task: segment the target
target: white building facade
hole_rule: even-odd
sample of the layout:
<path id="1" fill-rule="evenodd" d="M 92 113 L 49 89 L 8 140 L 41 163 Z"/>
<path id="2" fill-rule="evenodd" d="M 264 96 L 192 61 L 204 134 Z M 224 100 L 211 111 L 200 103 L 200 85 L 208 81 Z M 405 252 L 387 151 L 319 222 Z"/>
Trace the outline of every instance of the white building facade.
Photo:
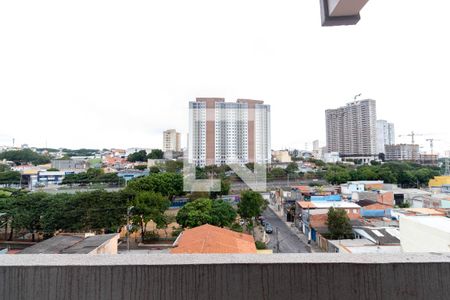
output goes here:
<path id="1" fill-rule="evenodd" d="M 377 120 L 377 153 L 386 153 L 385 150 L 385 145 L 394 145 L 395 143 L 395 128 L 393 123 L 388 123 L 387 121 L 383 120 Z"/>
<path id="2" fill-rule="evenodd" d="M 252 162 L 260 164 L 269 164 L 271 160 L 270 105 L 265 105 L 263 101 L 238 99 L 236 103 L 227 102 L 222 98 L 197 98 L 195 102 L 190 102 L 189 107 L 190 107 L 189 140 L 188 144 L 189 152 L 188 158 L 189 162 L 201 167 L 208 165 L 241 164 Z"/>
<path id="3" fill-rule="evenodd" d="M 171 151 L 175 151 L 177 152 L 181 151 L 181 134 L 179 133 L 174 129 L 170 129 L 163 132 L 163 150 L 164 152 Z"/>

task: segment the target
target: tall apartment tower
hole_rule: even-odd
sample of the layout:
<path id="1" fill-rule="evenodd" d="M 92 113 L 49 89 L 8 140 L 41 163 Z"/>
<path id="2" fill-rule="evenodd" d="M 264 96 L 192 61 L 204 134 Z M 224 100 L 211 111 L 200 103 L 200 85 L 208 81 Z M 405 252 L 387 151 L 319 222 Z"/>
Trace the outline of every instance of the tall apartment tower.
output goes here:
<path id="1" fill-rule="evenodd" d="M 181 134 L 177 132 L 176 131 L 175 129 L 171 129 L 163 132 L 163 151 L 165 152 L 170 151 L 174 151 L 178 152 L 181 151 Z"/>
<path id="2" fill-rule="evenodd" d="M 189 162 L 202 167 L 208 165 L 239 164 L 245 164 L 250 162 L 259 163 L 270 163 L 271 159 L 270 107 L 262 101 L 242 99 L 238 99 L 236 103 L 227 102 L 222 98 L 197 98 L 195 102 L 189 102 L 190 113 L 189 136 Z"/>
<path id="3" fill-rule="evenodd" d="M 387 121 L 383 120 L 377 120 L 377 153 L 386 153 L 385 146 L 386 145 L 394 145 L 395 143 L 395 131 L 394 124 L 392 123 L 388 123 Z"/>
<path id="4" fill-rule="evenodd" d="M 327 153 L 338 152 L 341 157 L 352 157 L 357 158 L 376 157 L 376 100 L 367 99 L 349 103 L 345 106 L 335 109 L 326 110 L 326 117 Z"/>

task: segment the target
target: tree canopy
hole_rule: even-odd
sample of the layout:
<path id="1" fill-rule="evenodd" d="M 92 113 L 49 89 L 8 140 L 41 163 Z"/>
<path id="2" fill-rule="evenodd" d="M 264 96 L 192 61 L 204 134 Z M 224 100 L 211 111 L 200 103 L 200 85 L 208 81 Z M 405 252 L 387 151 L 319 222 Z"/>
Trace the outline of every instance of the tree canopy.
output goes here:
<path id="1" fill-rule="evenodd" d="M 31 164 L 36 165 L 45 164 L 50 163 L 50 159 L 47 156 L 41 155 L 29 149 L 24 149 L 22 150 L 15 150 L 7 151 L 0 153 L 0 160 L 6 159 L 8 161 L 13 161 L 15 164 L 20 165 L 31 163 Z"/>
<path id="2" fill-rule="evenodd" d="M 162 150 L 158 149 L 152 149 L 152 151 L 148 154 L 147 158 L 150 159 L 163 159 L 164 157 L 164 152 Z"/>
<path id="3" fill-rule="evenodd" d="M 356 168 L 342 164 L 330 165 L 326 167 L 325 179 L 332 184 L 340 184 L 352 180 L 382 180 L 386 183 L 396 183 L 405 187 L 413 187 L 427 185 L 429 180 L 436 176 L 440 175 L 440 168 L 422 166 L 410 163 L 402 162 L 390 162 L 381 165 L 361 166 Z"/>
<path id="4" fill-rule="evenodd" d="M 186 228 L 191 228 L 207 224 L 209 224 L 222 227 L 229 226 L 235 221 L 237 214 L 230 204 L 222 200 L 214 200 L 202 198 L 188 203 L 180 209 L 176 217 L 177 223 Z"/>
<path id="5" fill-rule="evenodd" d="M 147 160 L 147 152 L 144 150 L 140 150 L 140 151 L 133 153 L 129 155 L 128 154 L 127 160 L 130 162 L 146 162 Z"/>
<path id="6" fill-rule="evenodd" d="M 34 236 L 36 234 L 44 234 L 51 237 L 56 231 L 75 232 L 86 232 L 90 231 L 99 232 L 115 232 L 126 223 L 127 208 L 129 204 L 129 200 L 126 193 L 120 192 L 108 192 L 101 190 L 96 191 L 72 194 L 66 194 L 62 193 L 53 195 L 41 192 L 30 193 L 16 192 L 6 198 L 0 199 L 0 211 L 9 214 L 11 221 L 11 225 L 10 229 L 17 233 L 30 233 Z M 10 236 L 12 239 L 12 232 Z"/>
<path id="7" fill-rule="evenodd" d="M 327 224 L 329 232 L 329 239 L 341 239 L 352 238 L 352 227 L 346 211 L 343 209 L 336 209 L 331 207 L 328 212 Z"/>
<path id="8" fill-rule="evenodd" d="M 106 173 L 101 169 L 97 169 L 90 168 L 86 172 L 75 174 L 67 174 L 64 178 L 62 184 L 80 184 L 97 183 L 101 183 L 118 184 L 119 185 L 124 183 L 124 179 L 118 177 L 117 173 Z"/>
<path id="9" fill-rule="evenodd" d="M 155 222 L 157 226 L 161 228 L 167 225 L 166 218 L 164 213 L 170 206 L 170 201 L 159 193 L 157 193 L 150 191 L 144 191 L 137 194 L 133 202 L 132 216 L 132 220 L 134 224 L 139 224 L 141 229 L 141 233 L 142 239 L 144 239 L 147 223 L 151 221 Z"/>
<path id="10" fill-rule="evenodd" d="M 132 193 L 137 193 L 145 191 L 151 191 L 162 194 L 164 196 L 168 197 L 169 199 L 175 196 L 183 195 L 183 178 L 181 174 L 169 173 L 151 173 L 149 176 L 141 177 L 132 180 L 128 183 L 127 190 Z"/>
<path id="11" fill-rule="evenodd" d="M 248 219 L 261 215 L 267 206 L 267 202 L 264 199 L 260 193 L 252 191 L 246 191 L 241 194 L 241 199 L 238 205 L 238 211 L 239 215 L 243 218 Z"/>
<path id="12" fill-rule="evenodd" d="M 7 171 L 5 172 L 0 172 L 0 183 L 1 185 L 18 184 L 20 183 L 21 176 L 20 172 L 12 171 Z"/>

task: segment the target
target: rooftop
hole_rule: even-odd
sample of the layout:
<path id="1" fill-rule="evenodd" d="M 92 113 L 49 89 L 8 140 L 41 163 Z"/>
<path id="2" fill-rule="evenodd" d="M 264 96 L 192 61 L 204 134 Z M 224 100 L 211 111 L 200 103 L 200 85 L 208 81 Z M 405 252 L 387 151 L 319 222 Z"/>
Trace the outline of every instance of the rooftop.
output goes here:
<path id="1" fill-rule="evenodd" d="M 107 234 L 105 235 L 100 235 L 85 237 L 70 235 L 71 236 L 63 235 L 59 235 L 43 241 L 25 249 L 20 254 L 88 254 L 100 247 L 105 243 L 110 240 L 116 237 L 118 238 L 118 234 Z"/>
<path id="2" fill-rule="evenodd" d="M 385 227 L 384 228 L 380 227 L 357 227 L 353 230 L 361 236 L 374 243 L 380 245 L 400 245 L 400 234 L 399 229 L 395 228 Z"/>
<path id="3" fill-rule="evenodd" d="M 301 208 L 306 209 L 310 208 L 313 209 L 328 209 L 332 207 L 337 208 L 348 208 L 352 209 L 353 208 L 357 209 L 361 207 L 355 203 L 342 201 L 336 201 L 318 202 L 310 201 L 312 202 L 306 201 L 298 201 L 297 203 L 299 204 Z"/>
<path id="4" fill-rule="evenodd" d="M 440 231 L 444 231 L 448 233 L 450 233 L 450 218 L 438 216 L 402 216 L 400 219 L 400 223 L 403 218 L 408 218 L 406 219 L 412 220 L 425 226 L 431 227 Z"/>
<path id="5" fill-rule="evenodd" d="M 236 232 L 207 224 L 194 228 L 185 230 L 181 235 L 176 243 L 176 247 L 171 250 L 171 253 L 176 254 L 188 254 L 197 253 L 201 254 L 212 253 L 226 253 L 255 254 L 256 250 L 255 241 L 251 235 Z"/>

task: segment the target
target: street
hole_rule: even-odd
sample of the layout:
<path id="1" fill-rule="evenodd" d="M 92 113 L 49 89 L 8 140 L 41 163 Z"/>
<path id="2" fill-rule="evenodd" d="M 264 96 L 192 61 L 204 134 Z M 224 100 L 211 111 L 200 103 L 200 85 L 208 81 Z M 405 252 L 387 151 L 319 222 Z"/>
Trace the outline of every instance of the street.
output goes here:
<path id="1" fill-rule="evenodd" d="M 285 223 L 268 208 L 263 214 L 267 222 L 271 224 L 273 228 L 273 233 L 269 235 L 270 239 L 268 246 L 268 248 L 273 250 L 275 254 L 276 253 L 310 253 L 309 246 L 304 244 L 291 230 Z M 278 230 L 278 236 L 280 252 L 277 251 L 277 228 Z"/>

